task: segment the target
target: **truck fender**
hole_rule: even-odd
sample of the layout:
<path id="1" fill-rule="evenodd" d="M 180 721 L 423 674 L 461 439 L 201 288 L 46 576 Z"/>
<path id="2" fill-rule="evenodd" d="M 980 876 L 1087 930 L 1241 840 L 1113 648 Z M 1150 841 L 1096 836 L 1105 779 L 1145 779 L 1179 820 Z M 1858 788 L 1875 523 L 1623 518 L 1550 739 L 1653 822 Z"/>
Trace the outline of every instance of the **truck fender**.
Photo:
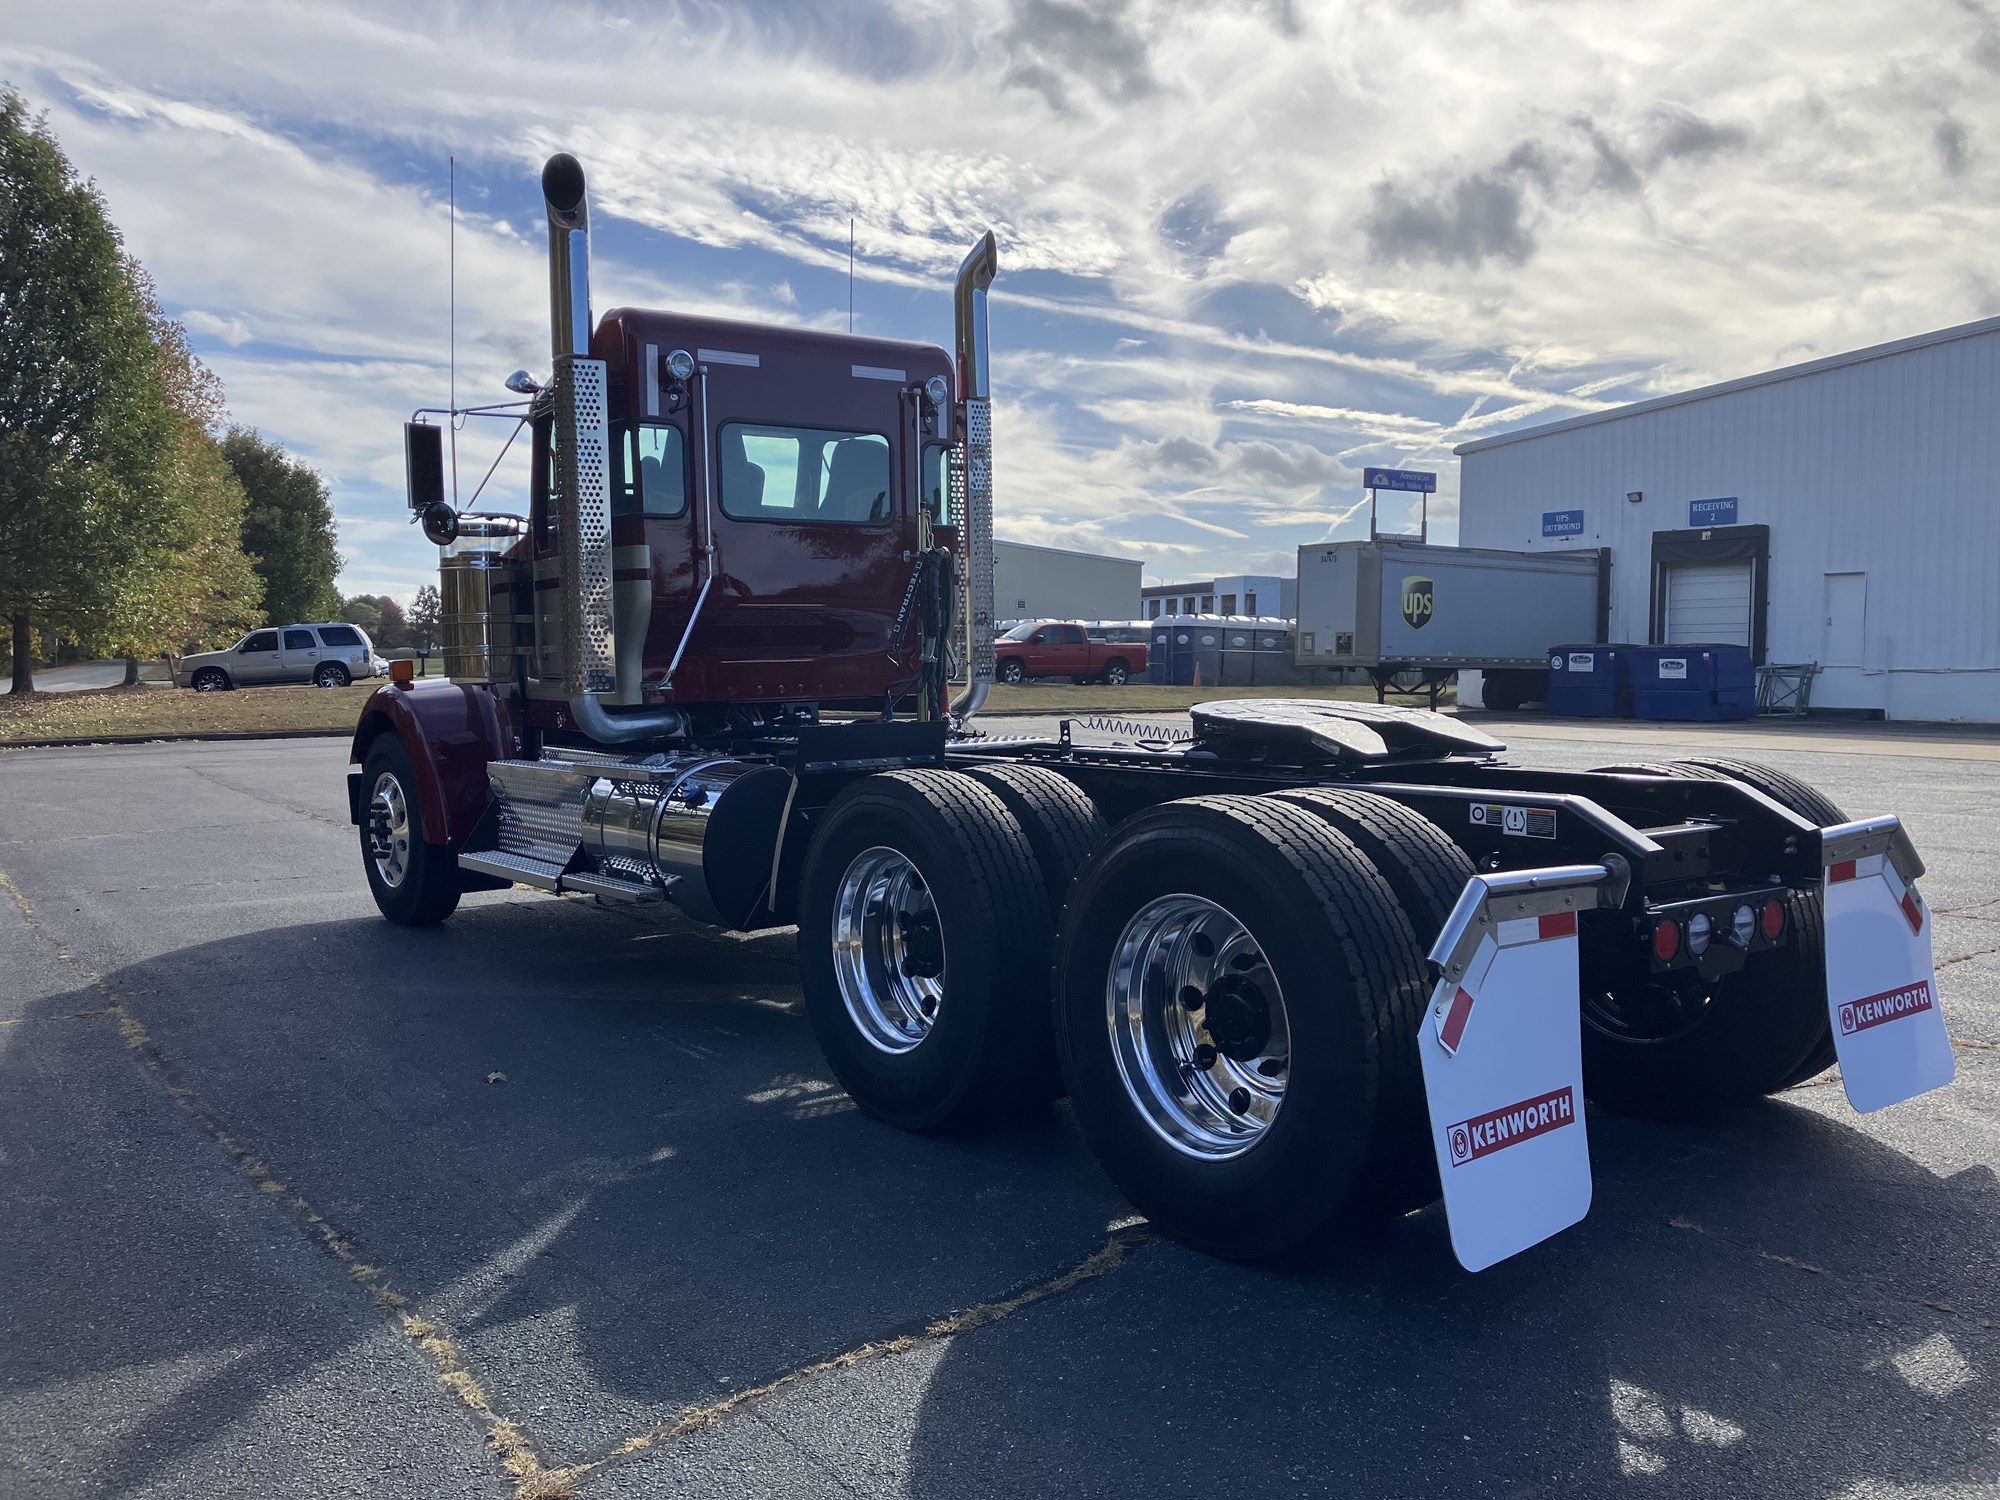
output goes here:
<path id="1" fill-rule="evenodd" d="M 377 689 L 365 703 L 350 748 L 350 814 L 358 821 L 364 797 L 359 771 L 376 739 L 387 733 L 399 737 L 415 771 L 420 810 L 429 841 L 461 849 L 491 800 L 487 762 L 521 754 L 521 724 L 509 705 L 484 688 L 441 681 L 387 684 Z"/>

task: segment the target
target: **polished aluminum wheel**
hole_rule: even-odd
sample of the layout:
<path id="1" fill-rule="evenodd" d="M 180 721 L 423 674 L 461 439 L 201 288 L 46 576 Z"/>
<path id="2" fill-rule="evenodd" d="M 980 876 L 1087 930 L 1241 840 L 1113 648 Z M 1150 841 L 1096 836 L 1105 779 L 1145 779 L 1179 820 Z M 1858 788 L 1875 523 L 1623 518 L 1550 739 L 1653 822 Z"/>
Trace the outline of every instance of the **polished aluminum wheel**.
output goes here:
<path id="1" fill-rule="evenodd" d="M 377 777 L 371 797 L 367 826 L 370 856 L 377 874 L 385 887 L 393 890 L 401 887 L 409 872 L 411 833 L 408 808 L 401 783 L 392 771 L 383 771 Z"/>
<path id="2" fill-rule="evenodd" d="M 937 1020 L 944 990 L 945 950 L 934 899 L 916 866 L 897 850 L 875 845 L 857 854 L 841 878 L 834 897 L 832 930 L 834 969 L 845 1007 L 863 1037 L 876 1049 L 893 1054 L 908 1052 L 925 1040 Z"/>
<path id="3" fill-rule="evenodd" d="M 1282 991 L 1265 955 L 1244 924 L 1225 909 L 1203 898 L 1185 894 L 1162 897 L 1144 907 L 1128 921 L 1113 952 L 1106 990 L 1107 1017 L 1116 1064 L 1129 1096 L 1149 1126 L 1174 1148 L 1197 1158 L 1217 1161 L 1241 1155 L 1265 1136 L 1282 1105 L 1290 1066 L 1290 1032 Z"/>

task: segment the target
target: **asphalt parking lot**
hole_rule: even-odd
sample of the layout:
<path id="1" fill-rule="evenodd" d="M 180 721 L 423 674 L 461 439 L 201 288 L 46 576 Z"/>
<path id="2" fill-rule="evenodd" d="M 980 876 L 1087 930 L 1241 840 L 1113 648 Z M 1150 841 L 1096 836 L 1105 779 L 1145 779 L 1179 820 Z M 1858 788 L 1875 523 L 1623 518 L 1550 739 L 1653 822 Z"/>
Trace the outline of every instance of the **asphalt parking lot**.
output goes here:
<path id="1" fill-rule="evenodd" d="M 1477 1277 L 1457 1268 L 1435 1207 L 1309 1263 L 1257 1269 L 1215 1263 L 1148 1234 L 1097 1169 L 1064 1112 L 978 1139 L 913 1138 L 864 1120 L 829 1082 L 801 1013 L 790 932 L 744 938 L 515 891 L 472 896 L 443 929 L 409 933 L 374 915 L 345 813 L 342 740 L 131 746 L 0 754 L 0 1496 L 897 1496 L 1789 1496 L 1868 1500 L 2000 1495 L 2000 871 L 2000 769 L 1991 740 L 1758 739 L 1756 754 L 1817 783 L 1852 814 L 1903 812 L 1924 855 L 1959 1079 L 1950 1090 L 1860 1118 L 1829 1079 L 1698 1126 L 1645 1125 L 1591 1112 L 1595 1208 L 1576 1230 Z M 1569 767 L 1671 755 L 1705 738 L 1542 727 L 1518 743 L 1521 760 Z"/>

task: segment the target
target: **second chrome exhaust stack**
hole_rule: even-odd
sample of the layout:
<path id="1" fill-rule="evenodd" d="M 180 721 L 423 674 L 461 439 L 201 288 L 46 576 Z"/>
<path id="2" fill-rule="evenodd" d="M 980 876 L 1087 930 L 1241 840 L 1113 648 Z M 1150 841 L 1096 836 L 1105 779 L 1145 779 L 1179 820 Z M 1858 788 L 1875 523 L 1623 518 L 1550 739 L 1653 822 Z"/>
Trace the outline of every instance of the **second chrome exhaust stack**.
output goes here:
<path id="1" fill-rule="evenodd" d="M 988 697 L 995 678 L 993 521 L 990 378 L 988 364 L 987 291 L 997 274 L 997 245 L 990 230 L 965 258 L 958 273 L 954 297 L 955 337 L 964 425 L 956 475 L 954 515 L 965 588 L 964 608 L 959 611 L 968 679 L 964 693 L 952 704 L 952 712 L 963 720 L 976 715 Z"/>

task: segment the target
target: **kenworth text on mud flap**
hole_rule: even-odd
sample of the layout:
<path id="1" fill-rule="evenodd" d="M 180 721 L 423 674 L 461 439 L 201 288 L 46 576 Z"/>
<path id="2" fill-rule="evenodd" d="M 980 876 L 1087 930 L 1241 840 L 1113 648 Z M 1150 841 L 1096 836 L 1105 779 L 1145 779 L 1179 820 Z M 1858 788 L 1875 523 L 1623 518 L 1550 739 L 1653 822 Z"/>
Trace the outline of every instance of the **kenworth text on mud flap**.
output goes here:
<path id="1" fill-rule="evenodd" d="M 983 738 L 970 727 L 993 677 L 991 444 L 986 304 L 997 248 L 985 235 L 956 277 L 956 349 L 622 308 L 592 317 L 584 172 L 564 154 L 543 170 L 551 243 L 552 379 L 510 378 L 523 402 L 496 410 L 529 434 L 532 477 L 526 515 L 454 510 L 443 485 L 437 411 L 405 429 L 413 505 L 442 555 L 448 681 L 396 681 L 370 697 L 353 740 L 350 798 L 367 880 L 384 915 L 407 926 L 443 921 L 466 891 L 512 884 L 679 910 L 739 930 L 796 923 L 806 1010 L 834 1075 L 864 1111 L 904 1129 L 954 1128 L 1068 1093 L 1087 1141 L 1137 1208 L 1164 1231 L 1225 1257 L 1264 1257 L 1346 1225 L 1444 1200 L 1457 1257 L 1478 1270 L 1577 1221 L 1591 1197 L 1584 1103 L 1650 1114 L 1757 1097 L 1839 1065 L 1854 1106 L 1870 1111 L 1949 1081 L 1954 1062 L 1937 1001 L 1920 861 L 1895 817 L 1850 822 L 1812 787 L 1755 764 L 1704 759 L 1564 774 L 1506 763 L 1500 743 L 1449 716 L 1355 703 L 1256 700 L 1196 705 L 1191 740 L 1161 745 Z"/>

